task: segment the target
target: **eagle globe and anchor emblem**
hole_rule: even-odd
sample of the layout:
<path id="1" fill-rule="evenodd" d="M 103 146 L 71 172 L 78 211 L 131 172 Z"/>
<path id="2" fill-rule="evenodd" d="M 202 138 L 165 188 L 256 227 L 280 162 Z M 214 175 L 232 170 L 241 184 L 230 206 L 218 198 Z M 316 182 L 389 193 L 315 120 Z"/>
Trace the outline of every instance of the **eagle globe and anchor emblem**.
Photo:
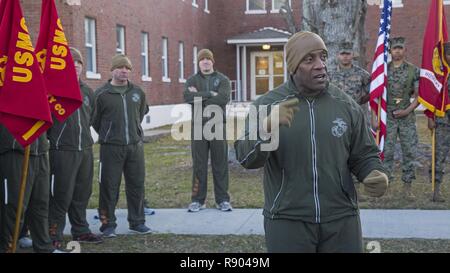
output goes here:
<path id="1" fill-rule="evenodd" d="M 331 130 L 333 135 L 334 136 L 339 138 L 343 136 L 347 130 L 348 127 L 344 120 L 341 118 L 337 118 L 333 123 L 337 125 L 333 126 Z"/>

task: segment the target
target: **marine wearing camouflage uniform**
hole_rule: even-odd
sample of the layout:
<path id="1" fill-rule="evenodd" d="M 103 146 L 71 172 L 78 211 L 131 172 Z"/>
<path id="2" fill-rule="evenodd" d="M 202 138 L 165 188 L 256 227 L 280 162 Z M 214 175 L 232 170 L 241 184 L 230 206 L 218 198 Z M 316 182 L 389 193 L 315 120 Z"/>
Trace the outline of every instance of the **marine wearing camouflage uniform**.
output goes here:
<path id="1" fill-rule="evenodd" d="M 411 183 L 415 178 L 415 167 L 414 163 L 417 151 L 418 138 L 416 128 L 416 118 L 414 110 L 405 117 L 397 119 L 393 117 L 393 111 L 398 110 L 405 109 L 411 104 L 410 100 L 413 96 L 415 91 L 418 87 L 420 72 L 419 68 L 405 61 L 398 67 L 394 67 L 392 62 L 388 64 L 388 77 L 387 100 L 387 133 L 384 151 L 384 166 L 389 174 L 389 181 L 393 181 L 393 175 L 392 173 L 394 161 L 395 144 L 398 136 L 400 140 L 403 158 L 402 163 L 402 181 L 406 183 Z M 404 37 L 399 37 L 392 40 L 392 48 L 399 46 L 404 47 Z"/>
<path id="2" fill-rule="evenodd" d="M 367 112 L 367 104 L 361 105 L 361 100 L 365 95 L 369 94 L 370 86 L 370 74 L 365 70 L 358 66 L 353 64 L 350 69 L 344 68 L 340 65 L 336 66 L 335 70 L 329 72 L 330 82 L 335 85 L 351 97 Z M 339 48 L 339 53 L 352 53 L 353 51 L 351 43 L 342 43 Z"/>

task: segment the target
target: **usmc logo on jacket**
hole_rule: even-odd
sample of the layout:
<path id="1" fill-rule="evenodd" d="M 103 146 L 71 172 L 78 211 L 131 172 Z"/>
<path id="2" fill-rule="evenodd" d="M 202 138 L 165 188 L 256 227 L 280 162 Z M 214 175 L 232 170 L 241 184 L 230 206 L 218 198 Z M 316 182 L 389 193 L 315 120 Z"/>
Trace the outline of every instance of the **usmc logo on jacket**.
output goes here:
<path id="1" fill-rule="evenodd" d="M 135 92 L 132 96 L 132 100 L 137 103 L 140 101 L 140 95 L 136 93 Z"/>
<path id="2" fill-rule="evenodd" d="M 334 136 L 338 138 L 342 137 L 345 133 L 346 132 L 348 127 L 344 120 L 341 118 L 337 118 L 333 123 L 337 125 L 333 126 L 331 130 L 333 135 Z"/>

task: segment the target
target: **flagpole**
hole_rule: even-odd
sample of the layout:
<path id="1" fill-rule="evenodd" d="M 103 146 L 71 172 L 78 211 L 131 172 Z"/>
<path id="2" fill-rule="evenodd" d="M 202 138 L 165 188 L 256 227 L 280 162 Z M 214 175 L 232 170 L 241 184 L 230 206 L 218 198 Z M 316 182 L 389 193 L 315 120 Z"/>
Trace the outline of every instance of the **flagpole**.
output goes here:
<path id="1" fill-rule="evenodd" d="M 376 141 L 377 146 L 379 146 L 380 142 L 381 122 L 381 98 L 380 96 L 378 103 L 377 120 L 377 124 L 378 124 L 377 128 Z"/>
<path id="2" fill-rule="evenodd" d="M 15 254 L 17 247 L 17 243 L 19 235 L 20 229 L 20 224 L 22 216 L 23 204 L 25 192 L 27 181 L 29 163 L 30 153 L 30 146 L 28 145 L 25 149 L 24 157 L 22 165 L 22 172 L 20 189 L 18 202 L 16 214 L 16 218 L 14 232 L 12 245 L 11 252 Z"/>
<path id="3" fill-rule="evenodd" d="M 432 130 L 432 171 L 431 175 L 432 175 L 431 179 L 432 185 L 432 191 L 434 194 L 435 186 L 435 165 L 436 149 L 436 145 L 435 141 L 436 135 L 436 130 L 434 127 Z"/>

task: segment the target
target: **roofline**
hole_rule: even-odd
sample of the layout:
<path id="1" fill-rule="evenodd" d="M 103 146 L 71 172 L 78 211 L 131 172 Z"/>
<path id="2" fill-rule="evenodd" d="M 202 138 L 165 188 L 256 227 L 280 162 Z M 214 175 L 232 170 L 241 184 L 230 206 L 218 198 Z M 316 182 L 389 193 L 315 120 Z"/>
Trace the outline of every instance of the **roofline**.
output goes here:
<path id="1" fill-rule="evenodd" d="M 231 39 L 227 40 L 227 44 L 255 44 L 274 43 L 287 43 L 288 39 L 288 38 L 272 38 L 266 39 L 268 38 L 265 38 L 261 39 Z"/>

